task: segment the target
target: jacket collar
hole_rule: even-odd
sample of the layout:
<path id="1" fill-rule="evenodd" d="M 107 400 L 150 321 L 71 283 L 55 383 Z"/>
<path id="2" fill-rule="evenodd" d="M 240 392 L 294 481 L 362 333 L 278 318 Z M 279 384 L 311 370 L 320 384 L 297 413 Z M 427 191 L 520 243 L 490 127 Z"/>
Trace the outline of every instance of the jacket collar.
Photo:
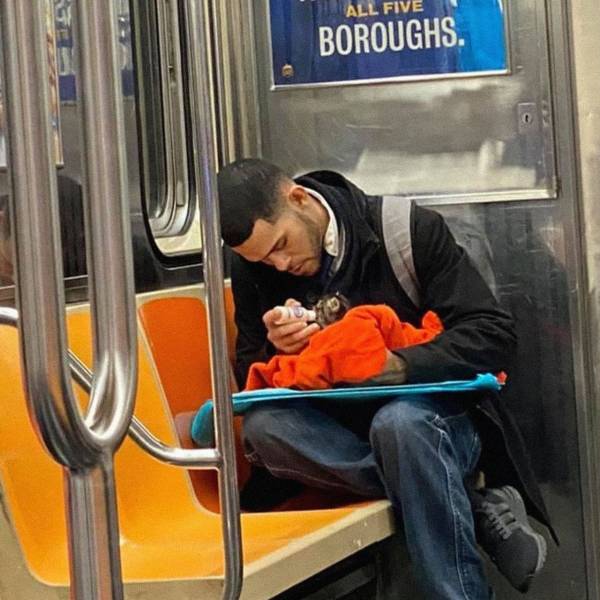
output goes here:
<path id="1" fill-rule="evenodd" d="M 335 273 L 325 280 L 324 287 L 324 292 L 339 291 L 347 293 L 363 280 L 368 262 L 380 246 L 381 242 L 370 223 L 370 217 L 368 203 L 368 196 L 361 190 L 341 175 L 330 171 L 317 171 L 302 176 L 296 179 L 297 183 L 317 192 L 322 195 L 331 208 L 343 233 L 344 246 L 342 263 Z"/>

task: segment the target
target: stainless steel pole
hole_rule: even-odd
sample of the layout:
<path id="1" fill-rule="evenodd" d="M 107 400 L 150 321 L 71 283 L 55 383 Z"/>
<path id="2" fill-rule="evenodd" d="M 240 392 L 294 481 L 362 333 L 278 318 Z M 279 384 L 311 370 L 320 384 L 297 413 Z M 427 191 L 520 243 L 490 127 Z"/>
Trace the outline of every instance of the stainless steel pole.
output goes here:
<path id="1" fill-rule="evenodd" d="M 137 382 L 137 329 L 129 209 L 129 185 L 126 161 L 121 78 L 118 54 L 117 16 L 114 2 L 110 0 L 82 1 L 77 4 L 76 22 L 80 92 L 79 105 L 82 122 L 84 167 L 83 194 L 85 204 L 88 265 L 94 332 L 94 381 L 87 417 L 93 435 L 111 447 L 126 434 L 133 411 L 133 402 L 124 401 L 134 396 Z"/>
<path id="2" fill-rule="evenodd" d="M 215 428 L 217 448 L 222 458 L 222 464 L 219 470 L 219 483 L 225 552 L 225 576 L 224 599 L 236 599 L 240 596 L 243 573 L 241 546 L 241 533 L 233 429 L 233 413 L 229 381 L 228 356 L 225 323 L 222 252 L 219 212 L 216 183 L 216 154 L 214 145 L 215 135 L 214 120 L 209 91 L 211 83 L 209 61 L 208 13 L 204 0 L 185 0 L 188 49 L 188 60 L 194 165 L 196 176 L 196 188 L 199 200 L 203 243 L 204 279 L 206 287 L 210 344 L 212 386 L 215 404 Z"/>

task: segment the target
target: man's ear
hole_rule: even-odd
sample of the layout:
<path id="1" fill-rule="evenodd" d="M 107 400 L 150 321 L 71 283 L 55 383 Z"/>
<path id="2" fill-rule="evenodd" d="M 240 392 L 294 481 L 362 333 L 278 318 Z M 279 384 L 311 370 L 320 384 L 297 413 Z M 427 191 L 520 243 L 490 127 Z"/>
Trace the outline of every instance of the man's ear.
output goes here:
<path id="1" fill-rule="evenodd" d="M 288 203 L 294 208 L 299 209 L 303 208 L 307 205 L 309 201 L 309 197 L 307 191 L 302 186 L 294 184 L 288 191 L 287 198 Z"/>

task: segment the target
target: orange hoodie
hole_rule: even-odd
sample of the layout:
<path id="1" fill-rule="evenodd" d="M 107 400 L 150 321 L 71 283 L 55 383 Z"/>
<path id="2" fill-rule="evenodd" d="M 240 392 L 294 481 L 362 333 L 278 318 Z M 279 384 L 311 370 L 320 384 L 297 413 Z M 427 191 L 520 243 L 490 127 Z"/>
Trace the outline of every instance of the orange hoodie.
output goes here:
<path id="1" fill-rule="evenodd" d="M 276 355 L 268 363 L 255 363 L 250 367 L 245 388 L 251 390 L 273 387 L 284 387 L 304 390 L 329 388 L 339 382 L 358 383 L 381 374 L 385 365 L 388 351 L 428 342 L 443 332 L 443 324 L 435 312 L 429 311 L 423 317 L 420 329 L 401 321 L 393 310 L 385 305 L 364 305 L 352 309 L 339 321 L 319 331 L 310 338 L 308 345 L 297 355 Z"/>

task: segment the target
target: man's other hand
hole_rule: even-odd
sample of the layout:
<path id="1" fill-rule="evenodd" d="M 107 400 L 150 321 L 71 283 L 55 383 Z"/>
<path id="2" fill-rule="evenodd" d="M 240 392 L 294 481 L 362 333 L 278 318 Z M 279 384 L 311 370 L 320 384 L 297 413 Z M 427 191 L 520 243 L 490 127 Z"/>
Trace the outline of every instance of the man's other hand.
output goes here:
<path id="1" fill-rule="evenodd" d="M 387 357 L 384 369 L 380 375 L 369 379 L 362 384 L 364 385 L 399 385 L 405 383 L 407 379 L 407 365 L 405 361 L 395 354 L 388 350 L 387 353 Z"/>
<path id="2" fill-rule="evenodd" d="M 320 329 L 319 325 L 315 323 L 310 324 L 301 319 L 288 321 L 282 324 L 276 324 L 281 317 L 279 311 L 273 309 L 266 312 L 263 316 L 263 322 L 267 330 L 267 338 L 280 353 L 289 354 L 296 354 L 306 347 L 310 337 Z M 301 303 L 293 299 L 289 299 L 285 302 L 285 306 L 299 306 Z"/>

